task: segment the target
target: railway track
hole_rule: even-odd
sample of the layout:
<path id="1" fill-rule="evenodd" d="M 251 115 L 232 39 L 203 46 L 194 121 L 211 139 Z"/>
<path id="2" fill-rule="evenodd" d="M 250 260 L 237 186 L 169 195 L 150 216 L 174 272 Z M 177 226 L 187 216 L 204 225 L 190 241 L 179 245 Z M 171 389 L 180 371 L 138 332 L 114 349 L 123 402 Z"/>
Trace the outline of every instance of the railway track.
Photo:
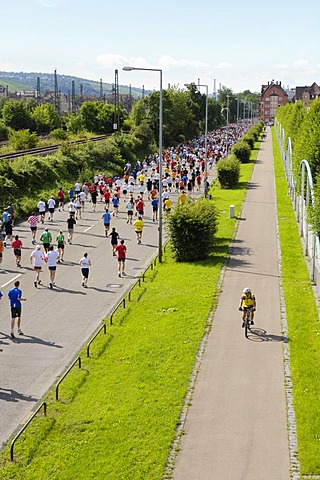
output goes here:
<path id="1" fill-rule="evenodd" d="M 5 154 L 0 154 L 0 159 L 12 160 L 18 158 L 22 156 L 31 155 L 36 155 L 43 156 L 57 151 L 62 145 L 62 144 L 53 145 L 44 147 L 32 148 L 34 149 L 21 150 L 17 152 Z M 81 145 L 86 143 L 90 141 L 96 142 L 105 140 L 113 134 L 103 135 L 104 136 L 93 137 L 89 139 L 82 140 L 78 140 L 70 142 L 71 145 Z"/>

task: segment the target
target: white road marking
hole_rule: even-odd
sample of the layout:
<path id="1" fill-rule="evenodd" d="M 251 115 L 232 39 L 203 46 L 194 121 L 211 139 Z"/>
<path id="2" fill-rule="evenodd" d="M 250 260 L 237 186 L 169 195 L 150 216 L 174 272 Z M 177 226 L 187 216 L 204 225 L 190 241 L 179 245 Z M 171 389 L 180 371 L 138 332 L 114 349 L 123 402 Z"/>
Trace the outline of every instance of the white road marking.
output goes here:
<path id="1" fill-rule="evenodd" d="M 19 274 L 15 276 L 15 277 L 4 284 L 3 285 L 2 284 L 0 288 L 4 288 L 6 286 L 11 283 L 22 275 L 23 274 Z"/>
<path id="2" fill-rule="evenodd" d="M 92 225 L 85 230 L 84 229 L 84 233 L 85 233 L 95 226 L 96 225 Z"/>

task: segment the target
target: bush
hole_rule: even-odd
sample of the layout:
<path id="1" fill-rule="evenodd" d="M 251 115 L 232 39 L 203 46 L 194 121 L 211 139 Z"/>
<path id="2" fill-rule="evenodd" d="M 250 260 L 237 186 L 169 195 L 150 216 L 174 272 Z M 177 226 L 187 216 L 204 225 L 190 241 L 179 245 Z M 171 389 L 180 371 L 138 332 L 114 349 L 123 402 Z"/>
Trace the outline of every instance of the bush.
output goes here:
<path id="1" fill-rule="evenodd" d="M 54 130 L 50 133 L 50 136 L 56 140 L 67 140 L 68 138 L 68 133 L 64 130 L 59 128 Z"/>
<path id="2" fill-rule="evenodd" d="M 232 147 L 231 152 L 235 157 L 243 163 L 245 163 L 249 162 L 250 158 L 251 149 L 248 143 L 244 141 L 239 141 L 241 142 L 238 142 Z"/>
<path id="3" fill-rule="evenodd" d="M 12 147 L 16 150 L 30 149 L 36 147 L 38 143 L 38 139 L 36 135 L 36 133 L 30 133 L 29 129 L 24 129 L 22 130 L 16 131 L 12 130 L 9 134 L 9 142 Z"/>
<path id="4" fill-rule="evenodd" d="M 217 231 L 217 226 L 218 212 L 212 201 L 207 199 L 202 199 L 198 201 L 176 206 L 168 218 L 168 223 L 174 256 L 177 262 L 184 262 L 202 260 L 207 258 L 212 250 L 214 245 L 214 237 Z"/>
<path id="5" fill-rule="evenodd" d="M 9 136 L 9 129 L 4 123 L 0 121 L 0 141 L 7 140 Z"/>
<path id="6" fill-rule="evenodd" d="M 255 140 L 254 136 L 248 132 L 247 134 L 242 137 L 242 141 L 247 142 L 251 150 L 252 149 L 254 148 Z"/>
<path id="7" fill-rule="evenodd" d="M 230 157 L 222 159 L 218 162 L 217 167 L 218 179 L 222 188 L 232 188 L 238 185 L 240 174 L 240 168 L 241 162 L 232 154 Z"/>

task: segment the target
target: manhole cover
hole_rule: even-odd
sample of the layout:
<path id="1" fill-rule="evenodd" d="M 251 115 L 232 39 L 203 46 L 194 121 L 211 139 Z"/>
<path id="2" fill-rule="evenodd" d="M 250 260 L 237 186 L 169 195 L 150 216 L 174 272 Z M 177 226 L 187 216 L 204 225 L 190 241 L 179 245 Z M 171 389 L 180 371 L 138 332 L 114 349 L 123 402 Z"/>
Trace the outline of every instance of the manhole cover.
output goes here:
<path id="1" fill-rule="evenodd" d="M 111 288 L 122 288 L 123 286 L 123 284 L 107 284 L 106 287 Z"/>

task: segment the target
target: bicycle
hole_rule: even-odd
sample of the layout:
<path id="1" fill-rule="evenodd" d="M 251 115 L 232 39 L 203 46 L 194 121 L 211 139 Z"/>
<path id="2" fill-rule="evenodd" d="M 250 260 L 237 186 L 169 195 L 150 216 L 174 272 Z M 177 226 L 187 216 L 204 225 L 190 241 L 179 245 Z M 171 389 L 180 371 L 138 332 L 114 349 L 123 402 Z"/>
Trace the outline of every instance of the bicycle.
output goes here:
<path id="1" fill-rule="evenodd" d="M 248 338 L 248 331 L 251 331 L 251 311 L 252 311 L 256 310 L 252 307 L 248 307 L 250 308 L 241 308 L 241 311 L 245 310 L 244 324 L 244 328 L 245 338 Z"/>

